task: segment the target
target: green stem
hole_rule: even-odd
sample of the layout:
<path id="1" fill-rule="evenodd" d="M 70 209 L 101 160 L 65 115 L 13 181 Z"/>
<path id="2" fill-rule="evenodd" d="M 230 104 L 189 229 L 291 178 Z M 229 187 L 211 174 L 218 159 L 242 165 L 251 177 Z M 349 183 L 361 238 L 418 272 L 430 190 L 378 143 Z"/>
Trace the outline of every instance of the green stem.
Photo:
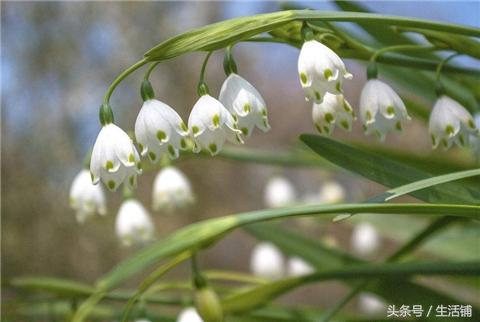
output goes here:
<path id="1" fill-rule="evenodd" d="M 156 61 L 158 62 L 155 62 L 151 64 L 150 65 L 147 70 L 144 76 L 144 79 L 147 80 L 149 79 L 151 73 L 155 67 L 161 63 L 161 61 Z"/>
<path id="2" fill-rule="evenodd" d="M 398 45 L 386 47 L 380 49 L 374 52 L 370 59 L 370 62 L 375 62 L 379 56 L 386 52 L 395 51 L 433 51 L 441 49 L 437 47 L 432 45 L 419 45 L 413 44 L 415 45 Z"/>
<path id="3" fill-rule="evenodd" d="M 209 51 L 203 62 L 200 75 L 200 80 L 198 85 L 197 92 L 199 96 L 205 95 L 209 93 L 209 90 L 207 85 L 204 80 L 206 67 L 210 57 L 213 52 L 211 51 Z"/>
<path id="4" fill-rule="evenodd" d="M 111 96 L 113 92 L 120 82 L 133 72 L 147 63 L 149 61 L 145 58 L 143 58 L 143 59 L 139 61 L 125 70 L 112 82 L 104 96 L 104 103 L 108 105 Z"/>
<path id="5" fill-rule="evenodd" d="M 433 234 L 444 228 L 451 223 L 459 219 L 453 217 L 445 216 L 432 221 L 427 227 L 417 234 L 408 242 L 401 247 L 385 260 L 386 263 L 394 262 L 398 260 L 402 257 L 416 249 Z M 327 322 L 356 296 L 365 288 L 369 285 L 369 281 L 365 280 L 359 284 L 349 293 L 322 318 L 321 322 Z"/>
<path id="6" fill-rule="evenodd" d="M 161 266 L 147 277 L 140 285 L 138 289 L 134 295 L 129 300 L 126 305 L 122 320 L 124 322 L 128 321 L 129 314 L 132 309 L 134 305 L 147 290 L 159 279 L 169 271 L 184 261 L 188 259 L 191 255 L 190 251 L 185 251 L 179 255 L 169 262 Z"/>
<path id="7" fill-rule="evenodd" d="M 435 76 L 436 85 L 437 95 L 441 95 L 444 91 L 443 86 L 440 82 L 440 75 L 442 70 L 446 63 L 447 63 L 452 59 L 456 57 L 461 55 L 460 53 L 456 53 L 449 56 L 443 60 L 439 63 L 436 69 Z"/>

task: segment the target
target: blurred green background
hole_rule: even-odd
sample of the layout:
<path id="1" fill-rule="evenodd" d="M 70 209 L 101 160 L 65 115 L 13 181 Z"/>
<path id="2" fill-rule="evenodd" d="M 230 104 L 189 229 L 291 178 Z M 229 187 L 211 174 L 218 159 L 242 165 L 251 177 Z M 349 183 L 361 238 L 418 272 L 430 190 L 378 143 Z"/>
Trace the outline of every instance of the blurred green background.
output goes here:
<path id="1" fill-rule="evenodd" d="M 124 69 L 140 58 L 145 51 L 169 37 L 190 29 L 232 17 L 278 10 L 279 4 L 275 2 L 40 2 L 32 3 L 2 2 L 2 205 L 2 281 L 21 275 L 46 275 L 92 282 L 135 250 L 121 247 L 114 234 L 115 214 L 121 202 L 120 194 L 107 193 L 109 216 L 93 218 L 83 225 L 77 224 L 73 211 L 68 208 L 68 193 L 71 182 L 81 168 L 84 155 L 93 144 L 99 130 L 98 109 L 107 86 Z M 153 212 L 158 237 L 165 236 L 180 227 L 205 218 L 263 208 L 263 187 L 272 174 L 284 174 L 294 182 L 300 195 L 315 192 L 327 178 L 336 178 L 348 189 L 348 201 L 360 201 L 382 190 L 381 186 L 343 172 L 334 174 L 326 169 L 287 169 L 202 157 L 183 161 L 178 164 L 191 180 L 198 202 L 192 209 L 171 215 Z M 235 50 L 239 73 L 256 86 L 267 102 L 272 130 L 265 134 L 256 131 L 247 142 L 248 147 L 271 151 L 283 151 L 298 143 L 299 133 L 314 132 L 309 103 L 305 102 L 297 77 L 297 49 L 282 45 L 246 43 L 238 45 Z M 175 108 L 185 121 L 196 99 L 196 86 L 204 54 L 194 53 L 160 64 L 151 77 L 158 98 Z M 409 2 L 371 2 L 364 5 L 378 12 L 421 17 L 479 26 L 479 1 L 456 2 L 415 3 L 415 11 Z M 249 253 L 256 241 L 238 230 L 202 256 L 204 267 L 248 270 Z M 117 122 L 124 129 L 131 130 L 141 105 L 139 88 L 142 72 L 137 72 L 125 80 L 113 95 L 112 104 Z M 414 119 L 401 136 L 390 135 L 384 147 L 396 147 L 425 154 L 431 154 L 430 141 L 424 124 Z M 286 300 L 327 307 L 334 304 L 347 289 L 334 281 L 289 296 Z M 329 223 L 308 226 L 308 233 L 319 238 L 327 235 L 334 236 L 340 246 L 348 250 L 350 225 Z M 363 66 L 347 60 L 347 66 L 355 76 L 354 81 L 345 83 L 346 97 L 356 110 L 360 89 L 366 78 Z M 217 95 L 224 77 L 222 65 L 223 53 L 214 53 L 208 67 L 207 81 L 213 94 Z M 151 189 L 155 170 L 139 177 L 138 198 L 150 209 Z M 378 144 L 373 137 L 364 138 L 358 120 L 352 134 L 336 130 L 334 138 L 348 141 L 355 140 Z M 298 5 L 330 10 L 336 9 L 333 3 L 297 3 Z M 396 243 L 387 238 L 383 247 L 384 252 L 391 251 Z M 12 300 L 15 296 L 9 289 L 3 292 L 2 301 Z M 295 221 L 297 229 L 306 229 L 301 221 Z M 450 156 L 457 157 L 458 150 L 452 150 Z M 309 292 L 316 292 L 312 299 Z"/>

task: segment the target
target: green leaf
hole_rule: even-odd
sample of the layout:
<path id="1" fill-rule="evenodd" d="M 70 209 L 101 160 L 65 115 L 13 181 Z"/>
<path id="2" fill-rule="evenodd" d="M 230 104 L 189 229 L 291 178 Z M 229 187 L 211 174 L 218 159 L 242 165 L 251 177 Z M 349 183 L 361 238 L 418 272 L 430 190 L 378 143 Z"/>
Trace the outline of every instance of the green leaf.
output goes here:
<path id="1" fill-rule="evenodd" d="M 318 205 L 314 205 L 254 211 L 225 217 L 206 220 L 183 228 L 166 238 L 158 241 L 141 250 L 131 257 L 118 265 L 108 274 L 101 279 L 98 284 L 99 289 L 106 290 L 114 287 L 130 276 L 161 260 L 178 254 L 188 249 L 195 250 L 209 246 L 220 238 L 226 233 L 241 226 L 253 223 L 296 216 L 319 215 L 325 215 L 354 212 L 359 213 L 368 213 L 415 214 L 423 214 L 436 217 L 446 215 L 464 216 L 471 218 L 478 218 L 480 214 L 480 207 L 467 205 L 423 204 L 371 204 Z"/>
<path id="2" fill-rule="evenodd" d="M 389 190 L 375 197 L 375 200 L 379 202 L 382 201 L 386 202 L 395 198 L 408 194 L 419 191 L 423 189 L 428 188 L 445 183 L 461 179 L 480 175 L 480 169 L 473 169 L 475 170 L 470 170 L 452 173 L 421 180 L 398 187 Z"/>
<path id="3" fill-rule="evenodd" d="M 333 21 L 366 22 L 379 25 L 406 26 L 461 34 L 471 36 L 480 37 L 480 30 L 470 27 L 419 19 L 365 13 L 345 12 L 332 12 L 308 10 L 291 10 L 238 18 L 228 20 L 213 24 L 184 33 L 166 40 L 145 53 L 145 58 L 151 61 L 166 60 L 188 52 L 201 51 L 210 51 L 222 48 L 239 41 L 245 40 L 259 34 L 270 31 L 293 21 Z"/>
<path id="4" fill-rule="evenodd" d="M 222 299 L 222 306 L 225 311 L 237 313 L 248 311 L 254 309 L 291 290 L 298 287 L 309 283 L 330 280 L 339 280 L 376 279 L 396 279 L 397 284 L 402 284 L 402 279 L 406 277 L 417 275 L 434 276 L 442 275 L 469 276 L 475 276 L 480 274 L 480 262 L 477 261 L 473 262 L 457 262 L 402 263 L 392 263 L 361 265 L 357 265 L 339 268 L 333 270 L 321 271 L 308 275 L 280 280 L 242 291 Z"/>
<path id="5" fill-rule="evenodd" d="M 82 297 L 91 295 L 95 289 L 89 285 L 74 281 L 55 278 L 47 277 L 21 277 L 15 278 L 9 283 L 14 287 L 24 289 L 32 291 L 41 291 L 53 293 L 58 296 L 75 297 Z"/>
<path id="6" fill-rule="evenodd" d="M 375 153 L 363 151 L 321 136 L 303 134 L 300 139 L 314 151 L 326 159 L 338 166 L 342 167 L 388 187 L 395 187 L 430 178 L 433 176 L 428 173 L 395 161 L 391 159 Z M 471 184 L 463 186 L 455 182 L 451 182 L 436 186 L 422 190 L 411 192 L 411 195 L 422 200 L 434 203 L 441 202 L 447 202 L 476 204 L 480 204 L 480 186 L 477 184 Z"/>

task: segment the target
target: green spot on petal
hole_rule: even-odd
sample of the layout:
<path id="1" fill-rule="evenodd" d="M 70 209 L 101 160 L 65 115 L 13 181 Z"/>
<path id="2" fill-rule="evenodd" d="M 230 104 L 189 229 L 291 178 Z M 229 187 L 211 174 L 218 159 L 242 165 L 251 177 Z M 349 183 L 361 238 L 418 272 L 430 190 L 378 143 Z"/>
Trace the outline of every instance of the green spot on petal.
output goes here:
<path id="1" fill-rule="evenodd" d="M 366 114 L 366 120 L 368 121 L 372 120 L 372 113 L 369 111 L 367 111 Z"/>
<path id="2" fill-rule="evenodd" d="M 247 104 L 244 104 L 243 108 L 244 112 L 248 112 L 246 113 L 250 112 L 251 108 L 250 104 L 249 103 L 245 103 Z"/>
<path id="3" fill-rule="evenodd" d="M 323 131 L 320 125 L 316 124 L 315 125 L 315 126 L 318 132 L 321 134 L 323 133 Z"/>
<path id="4" fill-rule="evenodd" d="M 212 152 L 210 153 L 215 153 L 217 152 L 217 148 L 216 144 L 213 143 L 209 145 L 209 150 Z"/>
<path id="5" fill-rule="evenodd" d="M 333 73 L 331 69 L 325 69 L 324 72 L 324 77 L 326 80 L 330 80 L 328 79 L 333 76 Z"/>
<path id="6" fill-rule="evenodd" d="M 323 127 L 324 132 L 329 133 L 329 128 L 326 126 Z"/>
<path id="7" fill-rule="evenodd" d="M 345 100 L 343 100 L 343 107 L 346 112 L 351 113 L 352 111 L 351 107 L 349 106 Z"/>
<path id="8" fill-rule="evenodd" d="M 247 136 L 249 131 L 248 132 L 248 128 L 245 128 L 245 127 L 241 129 L 242 133 L 246 136 Z"/>
<path id="9" fill-rule="evenodd" d="M 262 109 L 261 113 L 263 117 L 264 116 L 267 116 L 267 110 L 266 109 Z"/>
<path id="10" fill-rule="evenodd" d="M 185 139 L 182 138 L 180 141 L 180 144 L 182 148 L 186 148 L 187 145 Z"/>
<path id="11" fill-rule="evenodd" d="M 148 154 L 151 160 L 154 161 L 156 158 L 156 154 L 155 153 L 150 151 Z"/>
<path id="12" fill-rule="evenodd" d="M 112 161 L 108 160 L 105 165 L 106 170 L 110 170 L 113 169 L 114 165 Z"/>
<path id="13" fill-rule="evenodd" d="M 138 144 L 140 151 L 143 151 L 144 150 L 144 146 L 140 143 Z"/>
<path id="14" fill-rule="evenodd" d="M 135 162 L 135 158 L 133 153 L 131 153 L 130 155 L 129 153 L 128 161 L 131 163 Z"/>
<path id="15" fill-rule="evenodd" d="M 302 72 L 301 74 L 300 72 L 300 79 L 302 84 L 306 84 L 307 82 L 307 76 L 306 74 Z"/>
<path id="16" fill-rule="evenodd" d="M 346 130 L 350 129 L 349 128 L 349 124 L 347 120 L 342 120 L 340 123 L 341 126 Z"/>
<path id="17" fill-rule="evenodd" d="M 324 117 L 326 122 L 331 123 L 334 121 L 334 117 L 333 114 L 329 113 L 326 113 Z"/>
<path id="18" fill-rule="evenodd" d="M 168 147 L 168 151 L 169 153 L 172 157 L 175 156 L 175 150 L 173 146 L 174 145 L 169 144 Z"/>
<path id="19" fill-rule="evenodd" d="M 454 127 L 452 125 L 448 125 L 445 127 L 445 131 L 447 135 L 452 136 L 454 133 Z"/>
<path id="20" fill-rule="evenodd" d="M 335 87 L 337 91 L 337 92 L 341 93 L 342 92 L 341 83 L 339 82 L 337 82 Z"/>
<path id="21" fill-rule="evenodd" d="M 433 144 L 435 147 L 436 143 L 436 139 L 434 135 L 431 135 L 432 146 Z"/>
<path id="22" fill-rule="evenodd" d="M 214 126 L 217 127 L 220 125 L 220 118 L 218 114 L 215 114 L 212 119 L 213 123 Z"/>
<path id="23" fill-rule="evenodd" d="M 388 106 L 386 110 L 386 111 L 389 116 L 395 115 L 395 110 L 393 106 Z"/>
<path id="24" fill-rule="evenodd" d="M 321 96 L 319 92 L 317 91 L 315 91 L 315 94 L 314 92 L 316 100 L 319 101 L 321 98 Z"/>
<path id="25" fill-rule="evenodd" d="M 156 134 L 158 140 L 161 141 L 165 141 L 166 139 L 166 133 L 164 131 L 160 130 L 158 130 Z"/>
<path id="26" fill-rule="evenodd" d="M 116 185 L 114 181 L 113 180 L 109 180 L 111 181 L 108 181 L 107 185 L 110 190 L 114 190 Z"/>
<path id="27" fill-rule="evenodd" d="M 129 182 L 131 186 L 134 186 L 135 184 L 135 177 L 134 176 L 130 176 L 129 178 Z"/>
<path id="28" fill-rule="evenodd" d="M 199 132 L 199 128 L 196 126 L 192 126 L 192 133 L 195 134 Z"/>
<path id="29" fill-rule="evenodd" d="M 141 162 L 138 162 L 137 165 L 136 164 L 138 170 L 142 170 L 142 166 Z"/>
<path id="30" fill-rule="evenodd" d="M 402 131 L 402 126 L 400 121 L 398 121 L 395 123 L 395 127 L 398 131 Z"/>
<path id="31" fill-rule="evenodd" d="M 180 127 L 183 131 L 187 132 L 185 131 L 188 131 L 188 128 L 184 122 L 182 122 L 180 123 Z"/>
<path id="32" fill-rule="evenodd" d="M 466 145 L 465 144 L 465 140 L 463 135 L 459 135 L 459 141 L 462 146 Z"/>
<path id="33" fill-rule="evenodd" d="M 441 142 L 444 148 L 447 148 L 448 147 L 448 143 L 446 139 L 442 139 Z"/>
<path id="34" fill-rule="evenodd" d="M 474 121 L 471 119 L 468 120 L 468 125 L 471 129 L 475 129 L 476 127 Z"/>

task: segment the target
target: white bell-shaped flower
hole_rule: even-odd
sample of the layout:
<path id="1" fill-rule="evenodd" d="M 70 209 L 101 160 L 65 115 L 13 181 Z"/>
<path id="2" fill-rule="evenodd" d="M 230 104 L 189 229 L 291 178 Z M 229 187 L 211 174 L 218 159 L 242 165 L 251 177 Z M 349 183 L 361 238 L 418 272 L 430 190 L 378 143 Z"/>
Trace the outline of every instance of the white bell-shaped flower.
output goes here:
<path id="1" fill-rule="evenodd" d="M 361 257 L 367 258 L 372 257 L 376 254 L 379 249 L 380 243 L 380 239 L 376 230 L 372 224 L 364 222 L 356 225 L 352 231 L 351 240 L 351 246 L 355 254 Z"/>
<path id="2" fill-rule="evenodd" d="M 295 203 L 296 199 L 296 191 L 292 183 L 287 179 L 283 177 L 279 176 L 274 177 L 270 178 L 265 187 L 264 192 L 264 202 L 266 206 L 270 208 L 274 208 L 283 207 Z"/>
<path id="3" fill-rule="evenodd" d="M 309 40 L 304 43 L 301 49 L 298 61 L 298 71 L 301 85 L 304 90 L 306 99 L 314 101 L 316 103 L 321 103 L 324 97 L 325 93 L 342 94 L 342 85 L 344 79 L 351 79 L 353 76 L 347 70 L 342 60 L 336 53 L 326 46 L 315 40 Z"/>
<path id="4" fill-rule="evenodd" d="M 311 274 L 315 272 L 315 268 L 310 264 L 301 258 L 299 257 L 294 256 L 294 257 L 289 258 L 287 264 L 287 271 L 289 276 L 293 277 L 306 275 Z"/>
<path id="5" fill-rule="evenodd" d="M 203 320 L 199 315 L 195 308 L 191 307 L 188 307 L 181 311 L 177 318 L 176 322 L 203 322 Z"/>
<path id="6" fill-rule="evenodd" d="M 279 279 L 283 277 L 285 273 L 285 260 L 283 255 L 277 247 L 271 243 L 263 242 L 256 245 L 252 252 L 250 262 L 250 266 L 251 272 L 255 275 L 263 278 L 272 280 Z"/>
<path id="7" fill-rule="evenodd" d="M 111 191 L 115 191 L 121 183 L 126 180 L 129 187 L 132 188 L 136 187 L 136 183 L 137 175 L 142 173 L 139 155 L 130 137 L 120 128 L 112 123 L 110 123 L 102 127 L 93 148 L 90 165 L 90 170 L 93 183 L 96 184 L 101 179 L 104 183 Z"/>
<path id="8" fill-rule="evenodd" d="M 188 122 L 188 127 L 192 138 L 195 144 L 193 151 L 198 153 L 202 148 L 209 151 L 213 155 L 218 154 L 222 148 L 225 140 L 235 143 L 243 143 L 241 136 L 242 132 L 238 128 L 237 124 L 233 117 L 223 104 L 211 96 L 207 94 L 201 96 L 192 109 Z"/>
<path id="9" fill-rule="evenodd" d="M 436 102 L 430 115 L 429 124 L 429 130 L 432 140 L 433 147 L 435 148 L 440 144 L 447 150 L 454 142 L 461 146 L 465 146 L 469 144 L 470 134 L 478 135 L 478 130 L 470 113 L 459 103 L 453 99 L 443 94 Z"/>
<path id="10" fill-rule="evenodd" d="M 358 302 L 359 310 L 365 314 L 371 316 L 383 314 L 386 312 L 387 307 L 385 303 L 381 298 L 374 294 L 368 292 L 364 292 L 358 296 Z"/>
<path id="11" fill-rule="evenodd" d="M 117 214 L 115 226 L 117 236 L 125 246 L 130 246 L 134 244 L 142 244 L 153 239 L 154 235 L 154 225 L 147 211 L 140 202 L 134 199 L 126 199 L 121 206 Z"/>
<path id="12" fill-rule="evenodd" d="M 403 102 L 396 92 L 387 84 L 377 79 L 369 79 L 361 91 L 360 102 L 360 114 L 366 134 L 374 133 L 380 140 L 384 140 L 388 132 L 394 130 L 398 132 L 402 131 L 405 121 L 411 119 Z"/>
<path id="13" fill-rule="evenodd" d="M 175 209 L 184 208 L 190 205 L 194 202 L 194 197 L 189 179 L 177 168 L 169 165 L 169 167 L 163 168 L 157 175 L 154 182 L 152 196 L 153 203 L 152 208 L 156 211 L 162 210 L 171 211 Z"/>
<path id="14" fill-rule="evenodd" d="M 339 203 L 344 201 L 346 197 L 346 192 L 344 187 L 339 183 L 335 181 L 328 181 L 324 183 L 320 189 L 320 202 L 323 203 L 328 204 Z"/>
<path id="15" fill-rule="evenodd" d="M 90 174 L 88 170 L 82 169 L 74 179 L 71 186 L 69 199 L 70 203 L 70 207 L 76 211 L 76 218 L 79 223 L 83 223 L 87 218 L 92 216 L 96 213 L 101 215 L 105 215 L 107 211 L 105 198 L 103 188 L 99 185 L 93 185 Z"/>
<path id="16" fill-rule="evenodd" d="M 312 115 L 313 121 L 319 133 L 325 135 L 330 135 L 336 124 L 341 126 L 344 129 L 350 131 L 352 127 L 352 123 L 355 118 L 355 115 L 353 110 L 349 103 L 347 102 L 342 94 L 335 95 L 337 94 L 326 93 L 321 103 L 313 103 Z"/>
<path id="17" fill-rule="evenodd" d="M 219 100 L 237 120 L 238 124 L 238 127 L 246 137 L 250 136 L 254 127 L 256 126 L 260 129 L 265 132 L 269 130 L 270 126 L 268 122 L 267 111 L 265 102 L 259 92 L 246 80 L 237 74 L 235 73 L 231 73 L 224 82 L 221 88 L 219 96 Z"/>
<path id="18" fill-rule="evenodd" d="M 175 110 L 168 105 L 156 99 L 149 99 L 144 102 L 136 120 L 135 127 L 135 134 L 142 156 L 147 155 L 151 161 L 156 162 L 166 153 L 172 159 L 177 158 L 179 154 L 179 150 L 183 150 L 187 148 L 188 128 Z"/>

